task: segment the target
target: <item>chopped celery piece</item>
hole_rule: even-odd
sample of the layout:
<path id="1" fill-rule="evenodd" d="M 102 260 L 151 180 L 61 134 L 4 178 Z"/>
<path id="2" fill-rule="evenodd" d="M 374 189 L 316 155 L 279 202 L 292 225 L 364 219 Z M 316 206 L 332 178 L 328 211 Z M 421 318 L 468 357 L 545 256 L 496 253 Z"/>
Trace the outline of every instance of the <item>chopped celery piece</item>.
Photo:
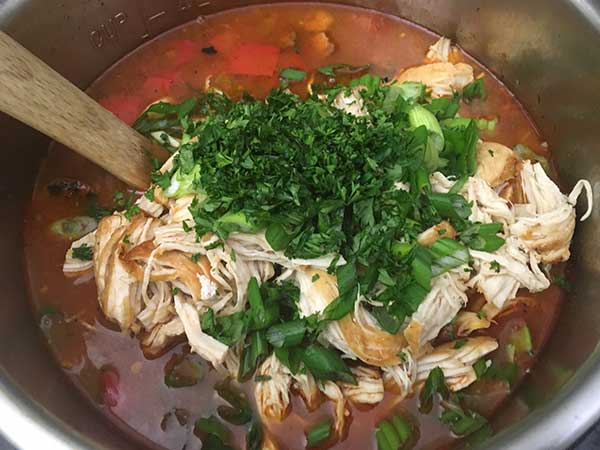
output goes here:
<path id="1" fill-rule="evenodd" d="M 526 352 L 531 352 L 533 348 L 531 334 L 529 329 L 527 325 L 524 325 L 516 331 L 512 333 L 509 339 L 509 345 L 514 346 L 514 350 L 515 354 Z"/>
<path id="2" fill-rule="evenodd" d="M 86 216 L 76 216 L 73 217 L 62 219 L 52 223 L 50 227 L 52 232 L 58 235 L 66 238 L 70 240 L 76 240 L 84 236 L 97 228 L 97 222 L 94 218 Z"/>
<path id="3" fill-rule="evenodd" d="M 165 195 L 170 198 L 179 198 L 186 195 L 194 193 L 199 193 L 196 185 L 199 183 L 200 177 L 200 167 L 196 165 L 188 174 L 182 174 L 179 168 L 172 177 L 170 186 L 165 190 Z"/>
<path id="4" fill-rule="evenodd" d="M 536 153 L 528 147 L 521 144 L 517 144 L 513 149 L 521 159 L 534 161 L 540 163 L 546 173 L 549 173 L 550 167 L 548 160 L 544 157 Z"/>

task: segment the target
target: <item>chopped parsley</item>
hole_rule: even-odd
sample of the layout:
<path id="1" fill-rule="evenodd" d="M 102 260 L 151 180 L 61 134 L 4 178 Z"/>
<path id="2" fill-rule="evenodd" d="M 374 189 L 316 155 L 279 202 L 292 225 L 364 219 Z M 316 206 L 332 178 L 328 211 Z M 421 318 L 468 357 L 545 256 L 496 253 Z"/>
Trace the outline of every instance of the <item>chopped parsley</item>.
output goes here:
<path id="1" fill-rule="evenodd" d="M 263 233 L 273 251 L 281 252 L 290 259 L 332 258 L 326 272 L 336 275 L 339 295 L 321 314 L 301 318 L 289 287 L 249 280 L 248 309 L 231 315 L 218 317 L 210 310 L 201 317 L 203 331 L 229 346 L 241 341 L 243 349 L 238 379 L 248 379 L 271 351 L 294 373 L 308 369 L 317 379 L 356 383 L 356 379 L 338 352 L 316 343 L 317 334 L 328 321 L 337 321 L 353 311 L 358 296 L 367 298 L 366 307 L 384 330 L 394 335 L 417 309 L 433 285 L 435 277 L 471 262 L 469 250 L 494 251 L 503 246 L 502 225 L 470 223 L 471 205 L 457 192 L 477 169 L 476 146 L 479 136 L 475 120 L 456 118 L 461 97 L 430 100 L 422 83 L 384 84 L 379 77 L 363 73 L 369 68 L 334 64 L 317 70 L 323 76 L 351 80 L 349 86 L 333 85 L 331 79 L 305 100 L 282 88 L 272 90 L 264 101 L 245 95 L 238 103 L 219 93 L 206 93 L 179 104 L 155 103 L 136 121 L 133 127 L 146 136 L 159 130 L 182 142 L 171 169 L 163 173 L 156 171 L 151 178 L 171 198 L 194 194 L 189 210 L 194 222 L 183 222 L 184 231 L 194 231 L 198 239 L 210 232 L 218 238 L 206 250 L 222 246 L 230 233 Z M 446 230 L 439 230 L 440 238 L 428 247 L 418 244 L 419 234 L 445 220 L 457 231 L 457 239 L 449 239 Z M 360 86 L 361 106 L 368 114 L 355 116 L 338 109 L 339 95 L 354 96 Z M 437 170 L 457 181 L 451 193 L 433 192 L 428 176 Z M 296 68 L 285 68 L 279 74 L 283 84 L 305 80 L 308 74 Z M 466 100 L 486 94 L 480 79 L 461 96 Z M 434 370 L 430 390 L 442 389 L 444 375 Z M 125 215 L 129 218 L 138 212 L 130 204 Z"/>
<path id="2" fill-rule="evenodd" d="M 81 246 L 73 248 L 72 252 L 73 258 L 85 261 L 89 261 L 93 260 L 93 249 L 89 246 L 86 244 L 82 244 Z"/>
<path id="3" fill-rule="evenodd" d="M 141 210 L 140 209 L 137 205 L 132 205 L 126 209 L 124 213 L 124 216 L 129 220 L 131 220 L 135 215 L 139 214 Z"/>
<path id="4" fill-rule="evenodd" d="M 490 262 L 490 268 L 497 273 L 499 273 L 501 268 L 500 264 L 498 261 L 494 260 Z"/>
<path id="5" fill-rule="evenodd" d="M 153 202 L 155 199 L 155 192 L 154 194 L 155 189 L 153 185 L 152 187 L 145 191 L 144 196 L 144 197 Z"/>

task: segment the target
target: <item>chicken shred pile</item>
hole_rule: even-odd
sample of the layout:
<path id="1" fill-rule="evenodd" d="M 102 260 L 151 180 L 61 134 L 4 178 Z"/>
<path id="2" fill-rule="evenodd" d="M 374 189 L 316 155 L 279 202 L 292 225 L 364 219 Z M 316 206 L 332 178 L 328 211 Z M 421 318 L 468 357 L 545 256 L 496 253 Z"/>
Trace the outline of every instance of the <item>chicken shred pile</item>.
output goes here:
<path id="1" fill-rule="evenodd" d="M 347 402 L 375 404 L 383 399 L 384 389 L 391 389 L 403 397 L 416 391 L 434 367 L 441 367 L 450 390 L 462 390 L 476 379 L 473 363 L 499 347 L 494 338 L 468 336 L 475 331 L 489 327 L 493 318 L 515 298 L 520 288 L 540 293 L 551 283 L 541 265 L 566 261 L 570 255 L 569 247 L 575 227 L 575 203 L 582 192 L 586 193 L 588 209 L 581 220 L 588 217 L 592 208 L 591 186 L 586 180 L 579 181 L 569 196 L 563 194 L 538 163 L 520 159 L 514 151 L 499 143 L 480 141 L 477 146 L 478 171 L 464 185 L 460 193 L 473 206 L 470 220 L 483 223 L 501 222 L 506 244 L 494 253 L 472 251 L 473 269 L 459 267 L 434 279 L 432 288 L 413 316 L 407 319 L 399 333 L 394 335 L 383 331 L 365 306 L 366 298 L 358 298 L 354 311 L 342 319 L 328 324 L 319 337 L 322 344 L 338 349 L 344 357 L 357 363 L 351 368 L 358 385 L 318 381 L 310 373 L 293 375 L 273 354 L 262 363 L 256 373 L 264 378 L 254 384 L 259 411 L 264 422 L 283 420 L 290 410 L 290 392 L 300 394 L 311 411 L 326 399 L 334 403 L 334 431 L 343 436 L 349 417 Z M 175 343 L 185 338 L 193 351 L 214 365 L 235 373 L 239 364 L 239 347 L 229 347 L 202 331 L 200 316 L 210 309 L 218 316 L 231 314 L 246 309 L 248 283 L 253 276 L 260 282 L 273 279 L 276 265 L 283 267 L 281 278 L 292 280 L 300 289 L 299 311 L 305 318 L 323 311 L 338 295 L 337 279 L 324 270 L 332 263 L 332 257 L 303 260 L 288 259 L 283 253 L 272 250 L 263 234 L 232 233 L 222 246 L 210 247 L 217 238 L 209 233 L 197 241 L 194 230 L 184 231 L 183 222 L 193 220 L 188 209 L 193 196 L 170 199 L 156 186 L 153 201 L 142 195 L 136 203 L 142 212 L 128 220 L 122 212 L 104 218 L 95 231 L 74 242 L 66 255 L 63 271 L 70 276 L 93 270 L 97 286 L 98 300 L 105 315 L 123 329 L 139 336 L 142 348 L 147 355 L 156 356 Z M 451 95 L 473 81 L 473 68 L 467 64 L 449 62 L 452 50 L 449 40 L 443 38 L 429 49 L 427 64 L 405 70 L 396 77 L 397 82 L 412 81 L 424 83 L 433 99 Z M 459 336 L 467 337 L 461 347 L 452 341 L 436 347 L 431 344 L 442 328 L 455 319 Z M 360 89 L 354 89 L 351 97 L 341 97 L 333 104 L 352 115 L 367 115 L 360 98 Z M 469 288 L 481 293 L 486 301 L 482 315 L 464 310 Z M 454 238 L 455 232 L 449 223 L 441 223 L 418 238 L 421 245 L 431 245 L 442 227 L 446 237 Z M 429 177 L 434 192 L 448 192 L 455 182 L 437 171 Z M 83 244 L 93 247 L 93 261 L 76 260 L 72 250 Z"/>

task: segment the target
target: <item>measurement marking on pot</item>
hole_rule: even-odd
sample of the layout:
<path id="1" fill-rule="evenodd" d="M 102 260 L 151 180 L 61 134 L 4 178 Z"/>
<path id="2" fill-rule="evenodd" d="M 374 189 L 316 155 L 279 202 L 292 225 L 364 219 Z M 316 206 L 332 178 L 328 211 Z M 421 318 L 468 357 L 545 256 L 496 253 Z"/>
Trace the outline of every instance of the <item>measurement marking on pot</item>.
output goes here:
<path id="1" fill-rule="evenodd" d="M 184 13 L 188 14 L 193 10 L 200 10 L 211 5 L 211 1 L 199 0 L 178 0 L 172 4 L 170 8 L 151 13 L 143 10 L 145 9 L 139 4 L 138 9 L 144 27 L 144 31 L 140 38 L 145 40 L 156 34 L 153 29 L 152 25 L 159 22 L 167 17 L 171 14 Z M 129 18 L 126 12 L 119 11 L 107 20 L 96 27 L 89 32 L 89 39 L 93 47 L 100 49 L 104 47 L 110 42 L 118 39 L 121 25 L 127 22 Z"/>
<path id="2" fill-rule="evenodd" d="M 115 14 L 104 23 L 101 24 L 96 28 L 89 32 L 89 38 L 92 45 L 96 48 L 102 48 L 109 41 L 111 41 L 117 38 L 119 32 L 118 28 L 127 22 L 128 18 L 127 13 L 120 11 Z"/>

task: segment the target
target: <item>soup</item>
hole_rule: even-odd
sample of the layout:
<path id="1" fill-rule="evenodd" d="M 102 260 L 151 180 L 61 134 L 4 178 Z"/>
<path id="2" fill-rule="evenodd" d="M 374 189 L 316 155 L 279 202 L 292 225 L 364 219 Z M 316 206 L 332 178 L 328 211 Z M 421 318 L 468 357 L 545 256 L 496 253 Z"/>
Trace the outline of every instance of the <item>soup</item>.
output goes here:
<path id="1" fill-rule="evenodd" d="M 406 136 L 424 139 L 420 148 L 433 166 L 422 185 L 423 209 L 432 201 L 436 225 L 412 235 L 403 221 L 406 237 L 394 236 L 395 270 L 404 267 L 420 283 L 422 272 L 414 268 L 420 251 L 429 265 L 425 270 L 429 291 L 422 294 L 414 311 L 400 314 L 383 295 L 390 273 L 376 272 L 373 291 L 351 291 L 351 307 L 318 325 L 323 308 L 312 311 L 310 301 L 333 289 L 325 305 L 344 298 L 340 277 L 352 268 L 365 287 L 370 262 L 378 258 L 358 250 L 323 261 L 329 242 L 316 241 L 315 249 L 291 234 L 289 221 L 280 227 L 268 216 L 264 227 L 254 227 L 248 216 L 224 215 L 226 221 L 209 216 L 223 204 L 193 213 L 208 194 L 195 190 L 197 172 L 183 173 L 181 155 L 155 175 L 159 188 L 136 194 L 105 172 L 61 146 L 52 145 L 39 174 L 25 227 L 26 257 L 32 301 L 48 344 L 68 377 L 106 417 L 144 445 L 176 449 L 211 448 L 333 448 L 340 449 L 403 448 L 446 449 L 487 436 L 487 422 L 534 365 L 547 340 L 564 299 L 564 267 L 575 220 L 572 205 L 579 192 L 566 199 L 543 173 L 555 174 L 548 148 L 519 103 L 491 73 L 451 43 L 413 24 L 370 11 L 332 5 L 292 4 L 243 8 L 201 19 L 166 33 L 120 61 L 91 86 L 88 93 L 118 117 L 174 152 L 204 141 L 202 135 L 188 134 L 187 125 L 224 119 L 211 131 L 252 126 L 252 117 L 242 118 L 235 105 L 275 118 L 275 103 L 291 115 L 321 111 L 326 124 L 336 120 L 340 130 L 376 131 L 369 144 L 376 146 L 385 139 L 395 139 L 385 122 L 396 112 L 407 125 Z M 154 322 L 158 309 L 143 317 L 139 306 L 133 321 L 123 309 L 135 294 L 117 289 L 108 296 L 98 292 L 99 270 L 111 271 L 112 252 L 102 264 L 97 253 L 103 233 L 108 241 L 118 233 L 107 224 L 111 216 L 127 225 L 115 244 L 128 250 L 119 258 L 139 272 L 134 290 L 146 283 L 141 298 L 147 307 L 154 295 L 163 297 L 165 317 Z M 564 211 L 567 236 L 551 244 L 538 243 L 548 236 L 532 236 L 549 209 L 526 213 L 537 188 L 557 193 L 552 210 Z M 460 304 L 425 337 L 426 320 L 414 319 L 435 288 L 438 276 L 449 284 L 438 287 L 439 303 L 449 291 Z M 216 268 L 251 260 L 250 249 L 263 255 L 243 289 L 236 285 L 228 291 Z M 438 80 L 429 82 L 413 69 L 425 63 L 443 69 L 466 70 L 466 81 L 457 87 Z M 168 253 L 147 247 L 164 213 L 185 237 L 171 240 Z M 277 293 L 279 319 L 260 329 L 257 310 L 268 303 L 269 289 Z M 183 312 L 189 306 L 197 307 L 205 341 L 194 342 Z M 461 146 L 478 151 L 479 173 L 461 167 L 455 154 Z M 409 196 L 417 182 L 417 168 L 402 182 L 389 195 Z M 497 257 L 491 254 L 506 246 L 514 224 L 521 223 L 514 231 L 525 244 Z M 338 340 L 316 336 L 338 322 L 351 328 Z M 278 175 L 299 181 L 299 189 L 332 191 L 304 181 L 301 170 Z M 375 216 L 366 222 L 375 227 L 387 209 L 362 204 L 361 214 Z M 253 353 L 255 339 L 271 350 L 230 361 L 232 352 Z M 509 175 L 486 166 L 503 158 L 515 165 Z M 368 160 L 361 176 L 374 173 L 390 159 Z M 385 110 L 386 120 L 369 123 L 373 103 Z M 290 141 L 290 148 L 311 149 L 306 129 L 298 144 Z M 374 342 L 361 342 L 353 333 L 373 329 Z M 397 351 L 381 356 L 374 341 L 380 339 Z M 264 147 L 277 140 L 277 131 L 264 140 L 258 130 L 254 140 Z M 257 185 L 237 201 L 254 201 L 261 186 Z M 177 259 L 158 268 L 149 260 L 155 256 Z M 291 369 L 293 351 L 300 351 L 303 368 Z M 245 329 L 235 340 L 223 330 L 239 325 Z M 188 282 L 182 274 L 191 263 L 198 276 Z M 250 173 L 256 168 L 251 153 L 241 166 Z M 206 216 L 213 229 L 194 235 Z M 399 373 L 409 362 L 428 370 Z M 307 174 L 322 167 L 303 160 Z M 484 284 L 499 275 L 505 276 L 499 286 Z M 302 159 L 301 152 L 288 159 L 291 168 Z M 286 386 L 282 391 L 273 384 L 281 374 Z M 500 203 L 498 213 L 481 195 Z M 364 314 L 368 325 L 357 325 L 357 314 Z M 215 136 L 216 149 L 228 136 Z M 271 399 L 269 388 L 286 398 Z M 220 245 L 229 251 L 215 260 Z M 225 155 L 215 167 L 229 166 Z M 402 384 L 404 373 L 410 374 L 408 387 Z M 447 306 L 438 303 L 429 316 Z M 240 310 L 228 295 L 243 302 Z M 341 360 L 338 349 L 350 347 Z M 524 206 L 516 220 L 515 206 Z M 198 348 L 207 341 L 215 348 Z M 330 170 L 342 179 L 340 168 Z"/>

